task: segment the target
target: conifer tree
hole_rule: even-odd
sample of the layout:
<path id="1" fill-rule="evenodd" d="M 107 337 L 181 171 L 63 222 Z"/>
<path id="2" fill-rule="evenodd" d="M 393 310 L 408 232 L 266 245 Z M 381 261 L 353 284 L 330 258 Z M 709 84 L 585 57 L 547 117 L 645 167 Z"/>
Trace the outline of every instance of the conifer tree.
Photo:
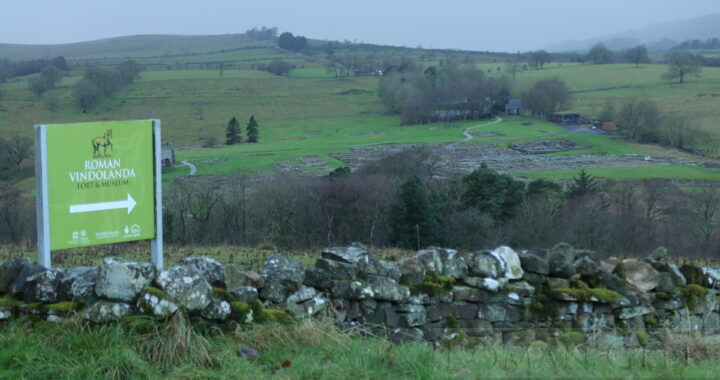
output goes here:
<path id="1" fill-rule="evenodd" d="M 250 119 L 249 121 L 246 129 L 248 142 L 253 143 L 257 143 L 259 138 L 258 124 L 255 119 L 253 114 Z"/>
<path id="2" fill-rule="evenodd" d="M 240 142 L 242 138 L 240 134 L 240 127 L 239 123 L 234 115 L 230 120 L 227 125 L 226 132 L 226 145 L 232 145 Z"/>
<path id="3" fill-rule="evenodd" d="M 391 222 L 393 230 L 395 243 L 402 247 L 416 249 L 440 243 L 440 227 L 438 201 L 427 190 L 425 186 L 418 177 L 414 176 L 403 184 L 398 195 L 398 201 L 391 212 Z"/>

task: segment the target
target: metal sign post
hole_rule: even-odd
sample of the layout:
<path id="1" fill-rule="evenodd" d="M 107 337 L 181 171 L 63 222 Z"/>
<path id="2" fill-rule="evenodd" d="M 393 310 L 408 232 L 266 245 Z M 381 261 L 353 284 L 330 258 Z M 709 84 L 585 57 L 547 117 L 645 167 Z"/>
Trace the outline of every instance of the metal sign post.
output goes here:
<path id="1" fill-rule="evenodd" d="M 35 154 L 37 191 L 37 224 L 38 262 L 48 269 L 51 265 L 51 250 L 151 239 L 151 260 L 158 269 L 162 269 L 163 263 L 161 154 L 161 124 L 159 120 L 112 122 L 35 126 L 36 144 Z"/>

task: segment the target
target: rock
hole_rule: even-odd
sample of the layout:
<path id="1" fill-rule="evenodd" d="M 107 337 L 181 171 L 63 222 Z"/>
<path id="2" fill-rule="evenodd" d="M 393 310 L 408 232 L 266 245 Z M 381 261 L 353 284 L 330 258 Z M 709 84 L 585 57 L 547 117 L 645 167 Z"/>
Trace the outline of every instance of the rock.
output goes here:
<path id="1" fill-rule="evenodd" d="M 488 292 L 466 286 L 454 286 L 452 290 L 453 300 L 457 301 L 480 302 L 487 302 L 489 298 Z"/>
<path id="2" fill-rule="evenodd" d="M 27 263 L 21 267 L 19 272 L 11 284 L 10 283 L 9 292 L 15 294 L 22 294 L 27 286 L 28 280 L 36 274 L 40 273 L 46 270 L 44 267 L 33 263 Z"/>
<path id="3" fill-rule="evenodd" d="M 462 302 L 453 302 L 449 305 L 450 313 L 454 318 L 460 319 L 477 319 L 478 313 L 479 308 L 477 304 Z"/>
<path id="4" fill-rule="evenodd" d="M 566 288 L 570 287 L 570 283 L 569 280 L 564 278 L 549 277 L 546 279 L 548 284 L 548 288 L 552 289 L 555 288 Z"/>
<path id="5" fill-rule="evenodd" d="M 368 284 L 364 284 L 358 281 L 352 281 L 336 280 L 331 289 L 332 298 L 338 299 L 359 300 L 370 299 L 374 297 L 375 294 L 372 286 Z"/>
<path id="6" fill-rule="evenodd" d="M 321 294 L 318 294 L 311 299 L 304 302 L 302 305 L 305 308 L 306 312 L 309 316 L 313 316 L 318 314 L 326 309 L 328 304 L 329 304 L 329 300 Z"/>
<path id="7" fill-rule="evenodd" d="M 316 296 L 317 292 L 315 288 L 305 286 L 301 286 L 300 289 L 290 295 L 287 299 L 287 303 L 300 303 L 308 300 Z"/>
<path id="8" fill-rule="evenodd" d="M 644 306 L 635 306 L 637 307 L 632 307 L 617 309 L 615 313 L 616 318 L 623 320 L 625 320 L 637 317 L 651 313 L 651 311 L 648 307 Z"/>
<path id="9" fill-rule="evenodd" d="M 424 265 L 419 259 L 412 257 L 402 259 L 397 262 L 397 267 L 401 274 L 400 283 L 412 286 L 420 286 L 423 282 L 426 272 Z"/>
<path id="10" fill-rule="evenodd" d="M 339 261 L 330 260 L 325 258 L 320 258 L 316 260 L 315 267 L 323 270 L 329 276 L 334 279 L 338 279 L 342 280 L 347 279 L 351 279 L 353 280 L 357 278 L 358 270 L 357 266 Z"/>
<path id="11" fill-rule="evenodd" d="M 201 316 L 206 319 L 211 320 L 218 321 L 222 321 L 226 320 L 231 313 L 231 308 L 229 303 L 223 300 L 213 297 L 211 301 L 201 312 Z"/>
<path id="12" fill-rule="evenodd" d="M 166 270 L 161 272 L 157 279 L 157 282 L 161 289 L 178 302 L 182 306 L 191 311 L 199 311 L 205 309 L 211 301 L 213 296 L 212 288 L 201 272 L 194 268 L 187 266 L 173 266 Z"/>
<path id="13" fill-rule="evenodd" d="M 178 310 L 178 305 L 171 301 L 170 299 L 147 292 L 143 292 L 138 299 L 136 303 L 137 309 L 146 314 L 162 318 L 166 318 Z"/>
<path id="14" fill-rule="evenodd" d="M 535 288 L 526 281 L 520 281 L 518 282 L 514 282 L 510 283 L 505 286 L 505 290 L 516 293 L 521 296 L 525 297 L 529 297 L 533 296 L 535 292 Z"/>
<path id="15" fill-rule="evenodd" d="M 675 286 L 671 274 L 666 272 L 660 272 L 658 279 L 658 284 L 655 288 L 655 292 L 661 292 L 670 293 L 674 292 L 674 288 Z"/>
<path id="16" fill-rule="evenodd" d="M 504 272 L 505 268 L 504 263 L 495 256 L 490 253 L 491 252 L 486 250 L 484 251 L 474 252 L 466 256 L 466 260 L 468 268 L 469 275 L 473 276 L 497 278 L 499 276 Z"/>
<path id="17" fill-rule="evenodd" d="M 329 273 L 322 269 L 318 268 L 307 268 L 305 274 L 303 284 L 309 286 L 319 289 L 330 289 L 333 285 L 333 279 Z"/>
<path id="18" fill-rule="evenodd" d="M 706 277 L 707 287 L 711 288 L 715 288 L 720 287 L 720 268 L 701 267 L 702 272 Z"/>
<path id="19" fill-rule="evenodd" d="M 175 264 L 175 266 L 188 266 L 193 268 L 200 272 L 211 285 L 212 286 L 226 287 L 226 278 L 225 269 L 217 260 L 206 257 L 191 257 L 182 259 Z"/>
<path id="20" fill-rule="evenodd" d="M 250 304 L 254 303 L 258 298 L 258 292 L 256 288 L 249 286 L 244 287 L 234 288 L 228 290 L 238 301 Z"/>
<path id="21" fill-rule="evenodd" d="M 505 269 L 503 277 L 511 280 L 516 279 L 521 279 L 524 273 L 521 264 L 520 259 L 517 253 L 509 247 L 505 246 L 501 246 L 490 252 L 493 256 L 498 257 L 503 261 L 505 265 Z"/>
<path id="22" fill-rule="evenodd" d="M 372 287 L 375 299 L 397 302 L 405 302 L 409 300 L 410 296 L 410 291 L 408 288 L 399 286 L 395 281 L 387 277 L 375 276 L 368 276 L 368 282 Z"/>
<path id="23" fill-rule="evenodd" d="M 443 265 L 438 251 L 435 247 L 430 247 L 430 248 L 423 250 L 418 251 L 413 257 L 419 260 L 423 265 L 425 269 L 427 274 L 441 274 L 443 271 Z"/>
<path id="24" fill-rule="evenodd" d="M 549 275 L 549 265 L 548 261 L 537 253 L 533 251 L 522 251 L 518 254 L 522 267 L 525 271 L 545 275 Z"/>
<path id="25" fill-rule="evenodd" d="M 132 314 L 132 308 L 130 304 L 118 302 L 103 301 L 99 301 L 84 309 L 82 313 L 84 319 L 97 323 L 105 323 L 117 320 L 128 315 Z"/>
<path id="26" fill-rule="evenodd" d="M 520 320 L 521 313 L 518 307 L 511 305 L 499 303 L 489 303 L 487 304 L 480 304 L 478 315 L 480 319 L 485 319 L 491 322 L 503 322 L 518 323 Z"/>
<path id="27" fill-rule="evenodd" d="M 228 290 L 250 286 L 259 289 L 263 288 L 265 284 L 265 280 L 261 275 L 256 272 L 248 270 L 240 270 L 235 264 L 229 264 L 225 266 L 225 278 L 226 286 Z"/>
<path id="28" fill-rule="evenodd" d="M 382 260 L 376 260 L 371 256 L 372 265 L 374 269 L 368 274 L 386 277 L 390 278 L 396 281 L 399 281 L 402 275 L 402 274 L 398 267 L 391 263 L 386 262 Z"/>
<path id="29" fill-rule="evenodd" d="M 643 292 L 649 291 L 657 287 L 659 280 L 659 273 L 650 264 L 640 261 L 631 259 L 621 261 L 625 268 L 626 278 L 627 282 Z"/>
<path id="30" fill-rule="evenodd" d="M 358 243 L 353 243 L 347 247 L 337 247 L 327 248 L 322 251 L 321 255 L 323 258 L 357 266 L 362 270 L 370 264 L 370 253 L 365 245 Z"/>
<path id="31" fill-rule="evenodd" d="M 134 262 L 112 257 L 103 259 L 98 272 L 95 291 L 98 296 L 112 300 L 121 301 L 133 301 L 145 287 L 151 284 L 156 275 L 156 270 L 155 266 L 148 262 Z"/>
<path id="32" fill-rule="evenodd" d="M 612 332 L 606 331 L 600 331 L 595 339 L 595 346 L 598 350 L 603 351 L 608 351 L 613 350 L 620 349 L 624 347 L 624 339 L 622 336 Z"/>
<path id="33" fill-rule="evenodd" d="M 683 287 L 687 285 L 686 279 L 676 264 L 672 263 L 668 263 L 667 265 L 668 271 L 672 278 L 672 280 L 675 286 Z"/>
<path id="34" fill-rule="evenodd" d="M 564 253 L 556 251 L 551 251 L 548 259 L 550 276 L 557 277 L 565 278 L 569 278 L 576 273 L 575 272 L 574 268 Z"/>
<path id="35" fill-rule="evenodd" d="M 33 264 L 28 260 L 24 258 L 20 259 L 16 259 L 7 261 L 0 262 L 0 293 L 6 293 L 10 292 L 10 286 L 15 280 L 18 275 L 23 269 L 23 268 Z"/>
<path id="36" fill-rule="evenodd" d="M 599 265 L 588 256 L 583 256 L 575 261 L 573 264 L 576 273 L 585 276 L 596 276 L 601 269 L 600 265 Z"/>
<path id="37" fill-rule="evenodd" d="M 442 264 L 442 270 L 441 274 L 445 276 L 457 279 L 464 277 L 468 272 L 466 263 L 461 255 L 456 250 L 443 248 L 437 248 Z"/>
<path id="38" fill-rule="evenodd" d="M 489 277 L 484 278 L 474 277 L 466 277 L 462 280 L 469 285 L 481 289 L 487 290 L 493 292 L 497 292 L 502 287 L 499 281 Z"/>
<path id="39" fill-rule="evenodd" d="M 411 295 L 408 303 L 424 305 L 432 303 L 431 299 L 429 295 L 424 293 L 419 293 L 421 294 Z"/>
<path id="40" fill-rule="evenodd" d="M 258 295 L 260 299 L 267 300 L 279 304 L 284 302 L 290 290 L 286 287 L 279 283 L 273 283 L 267 283 L 265 287 L 262 288 Z"/>
<path id="41" fill-rule="evenodd" d="M 720 316 L 714 312 L 707 315 L 707 317 L 703 318 L 702 323 L 703 333 L 706 335 L 712 335 L 720 333 Z"/>
<path id="42" fill-rule="evenodd" d="M 0 307 L 0 321 L 5 320 L 11 319 L 13 316 L 12 311 L 10 308 Z"/>
<path id="43" fill-rule="evenodd" d="M 576 251 L 571 245 L 567 243 L 562 242 L 559 243 L 551 249 L 551 253 L 559 253 L 566 257 L 567 262 L 574 262 L 576 258 Z"/>
<path id="44" fill-rule="evenodd" d="M 301 285 L 302 285 L 305 273 L 305 267 L 296 260 L 288 258 L 282 255 L 274 254 L 268 257 L 265 262 L 262 274 L 266 281 L 266 287 L 268 283 L 274 283 L 288 289 L 288 293 L 298 290 Z"/>
<path id="45" fill-rule="evenodd" d="M 388 339 L 393 342 L 397 343 L 408 342 L 418 342 L 422 341 L 423 337 L 423 333 L 421 329 L 417 328 L 399 328 L 388 331 Z"/>
<path id="46" fill-rule="evenodd" d="M 42 302 L 45 303 L 55 303 L 59 301 L 59 289 L 61 280 L 63 276 L 63 272 L 61 269 L 53 268 L 38 273 L 28 278 L 23 297 L 26 303 Z"/>
<path id="47" fill-rule="evenodd" d="M 668 254 L 668 252 L 667 248 L 663 247 L 659 247 L 656 249 L 646 257 L 647 260 L 658 261 L 665 258 Z"/>
<path id="48" fill-rule="evenodd" d="M 448 318 L 452 314 L 448 303 L 438 303 L 433 305 L 426 307 L 427 314 L 426 318 L 428 322 L 433 322 Z"/>
<path id="49" fill-rule="evenodd" d="M 693 331 L 699 331 L 702 327 L 702 320 L 699 316 L 690 315 L 688 309 L 683 308 L 675 311 L 673 315 L 670 319 L 669 324 L 670 330 L 674 333 L 679 333 L 686 334 Z"/>
<path id="50" fill-rule="evenodd" d="M 240 355 L 246 360 L 249 361 L 255 360 L 254 359 L 259 356 L 259 353 L 255 350 L 251 348 L 247 347 L 244 347 L 239 350 Z"/>
<path id="51" fill-rule="evenodd" d="M 60 281 L 59 292 L 59 299 L 66 301 L 73 301 L 82 303 L 88 305 L 94 303 L 97 299 L 97 295 L 95 291 L 98 273 L 99 271 L 97 267 L 78 267 L 74 268 L 69 268 L 63 271 L 63 275 Z"/>
<path id="52" fill-rule="evenodd" d="M 406 304 L 399 304 L 396 309 L 401 327 L 414 327 L 421 326 L 427 323 L 427 317 L 426 309 L 422 305 Z"/>
<path id="53" fill-rule="evenodd" d="M 620 260 L 615 257 L 611 257 L 605 260 L 601 260 L 600 263 L 601 269 L 607 272 L 612 273 L 614 272 L 616 268 L 618 263 Z"/>

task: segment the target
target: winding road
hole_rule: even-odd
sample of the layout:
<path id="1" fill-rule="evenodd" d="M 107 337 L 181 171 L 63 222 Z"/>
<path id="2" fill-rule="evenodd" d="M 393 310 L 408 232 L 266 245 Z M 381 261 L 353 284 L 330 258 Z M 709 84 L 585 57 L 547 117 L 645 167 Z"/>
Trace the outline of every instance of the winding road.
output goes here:
<path id="1" fill-rule="evenodd" d="M 183 160 L 182 162 L 181 160 L 181 164 L 186 166 L 190 168 L 190 172 L 188 175 L 188 176 L 192 176 L 196 174 L 197 170 L 196 166 L 188 161 L 187 160 Z"/>
<path id="2" fill-rule="evenodd" d="M 499 123 L 503 121 L 502 117 L 496 116 L 496 119 L 494 121 L 482 124 L 469 127 L 464 129 L 462 133 L 465 137 L 465 139 L 459 140 L 451 143 L 446 146 L 448 147 L 453 147 L 460 144 L 467 142 L 473 139 L 473 136 L 470 134 L 470 130 L 477 128 L 490 126 Z"/>

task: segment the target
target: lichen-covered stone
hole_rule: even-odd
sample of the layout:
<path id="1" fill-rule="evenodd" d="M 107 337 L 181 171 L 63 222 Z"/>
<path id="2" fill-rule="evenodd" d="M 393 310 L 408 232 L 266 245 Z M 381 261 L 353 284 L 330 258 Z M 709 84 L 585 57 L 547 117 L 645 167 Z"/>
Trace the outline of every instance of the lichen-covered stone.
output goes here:
<path id="1" fill-rule="evenodd" d="M 33 263 L 25 263 L 20 269 L 12 283 L 11 283 L 9 288 L 9 292 L 15 294 L 23 294 L 30 278 L 34 277 L 33 276 L 46 270 L 44 267 Z"/>
<path id="2" fill-rule="evenodd" d="M 325 248 L 321 253 L 323 258 L 357 266 L 361 268 L 364 268 L 370 264 L 370 253 L 365 245 L 358 243 L 353 243 L 349 246 L 343 247 L 335 247 Z"/>
<path id="3" fill-rule="evenodd" d="M 26 303 L 38 302 L 49 303 L 54 303 L 60 301 L 59 287 L 63 274 L 63 269 L 52 268 L 54 269 L 45 270 L 29 277 L 25 288 L 23 297 Z"/>
<path id="4" fill-rule="evenodd" d="M 266 285 L 272 283 L 280 285 L 288 290 L 288 293 L 295 291 L 302 285 L 305 273 L 305 268 L 299 261 L 277 254 L 272 254 L 265 260 L 262 274 L 266 281 Z"/>
<path id="5" fill-rule="evenodd" d="M 455 249 L 437 248 L 442 264 L 442 275 L 457 279 L 464 277 L 468 271 L 467 266 L 463 258 Z"/>
<path id="6" fill-rule="evenodd" d="M 425 307 L 421 305 L 409 304 L 400 304 L 396 307 L 401 327 L 414 327 L 421 326 L 427 323 L 427 313 Z"/>
<path id="7" fill-rule="evenodd" d="M 225 266 L 225 277 L 226 287 L 228 290 L 250 286 L 259 289 L 263 288 L 265 284 L 265 280 L 259 273 L 249 270 L 240 270 L 235 264 L 229 264 Z"/>
<path id="8" fill-rule="evenodd" d="M 618 309 L 615 314 L 616 318 L 623 320 L 625 320 L 645 315 L 651 313 L 651 311 L 648 307 L 644 306 L 639 306 L 635 307 L 631 307 Z"/>
<path id="9" fill-rule="evenodd" d="M 63 271 L 63 275 L 60 281 L 59 290 L 59 300 L 75 301 L 88 305 L 97 301 L 97 295 L 95 289 L 98 273 L 98 267 L 77 267 L 75 268 L 69 268 Z"/>
<path id="10" fill-rule="evenodd" d="M 471 276 L 486 277 L 496 278 L 504 272 L 505 268 L 504 263 L 495 256 L 490 253 L 491 252 L 486 250 L 471 253 L 465 256 L 468 269 L 468 274 Z"/>
<path id="11" fill-rule="evenodd" d="M 166 270 L 161 272 L 157 279 L 157 282 L 161 289 L 178 302 L 180 306 L 184 307 L 190 311 L 200 311 L 207 307 L 213 296 L 212 288 L 204 276 L 197 269 L 187 266 L 173 266 Z"/>
<path id="12" fill-rule="evenodd" d="M 302 284 L 309 286 L 319 289 L 330 289 L 333 285 L 333 280 L 332 276 L 322 269 L 318 268 L 307 268 L 305 273 L 305 277 Z"/>
<path id="13" fill-rule="evenodd" d="M 5 293 L 10 292 L 10 287 L 25 266 L 33 265 L 28 259 L 22 258 L 6 261 L 0 262 L 0 293 Z"/>
<path id="14" fill-rule="evenodd" d="M 423 337 L 423 331 L 418 328 L 396 328 L 388 332 L 388 339 L 393 342 L 399 343 L 404 342 L 417 342 L 422 341 Z"/>
<path id="15" fill-rule="evenodd" d="M 237 287 L 229 288 L 228 291 L 237 301 L 244 302 L 250 304 L 254 303 L 258 298 L 258 293 L 257 289 L 251 286 L 246 286 L 242 287 Z"/>
<path id="16" fill-rule="evenodd" d="M 497 280 L 490 277 L 481 278 L 479 277 L 466 277 L 462 279 L 465 283 L 473 287 L 486 290 L 493 292 L 496 292 L 501 289 L 502 285 L 500 281 Z"/>
<path id="17" fill-rule="evenodd" d="M 600 265 L 593 260 L 587 256 L 582 256 L 573 263 L 574 268 L 576 273 L 585 276 L 596 276 L 601 269 Z"/>
<path id="18" fill-rule="evenodd" d="M 95 288 L 96 294 L 101 297 L 112 300 L 121 301 L 133 301 L 146 286 L 150 285 L 156 275 L 156 271 L 155 266 L 148 262 L 135 262 L 113 257 L 103 259 L 98 272 Z"/>
<path id="19" fill-rule="evenodd" d="M 569 278 L 576 273 L 571 261 L 569 261 L 567 256 L 563 252 L 557 251 L 550 251 L 548 259 L 550 276 L 564 278 Z"/>
<path id="20" fill-rule="evenodd" d="M 297 291 L 289 295 L 287 299 L 287 303 L 300 303 L 309 300 L 317 295 L 317 290 L 311 287 L 301 286 Z"/>
<path id="21" fill-rule="evenodd" d="M 207 257 L 192 257 L 179 260 L 174 266 L 187 266 L 195 269 L 202 274 L 209 283 L 213 286 L 226 287 L 226 275 L 225 268 L 217 260 Z"/>
<path id="22" fill-rule="evenodd" d="M 420 259 L 413 257 L 405 258 L 398 261 L 397 266 L 401 274 L 400 283 L 412 286 L 418 286 L 422 284 L 426 273 L 425 267 Z"/>
<path id="23" fill-rule="evenodd" d="M 672 279 L 675 286 L 682 287 L 686 286 L 687 284 L 686 280 L 682 273 L 681 273 L 679 268 L 676 264 L 672 263 L 667 263 L 668 272 L 671 276 Z"/>
<path id="24" fill-rule="evenodd" d="M 499 257 L 503 261 L 505 266 L 505 270 L 503 276 L 508 279 L 513 280 L 521 279 L 524 272 L 521 264 L 520 259 L 517 253 L 509 247 L 505 246 L 501 246 L 490 252 L 494 256 Z"/>
<path id="25" fill-rule="evenodd" d="M 355 265 L 346 263 L 342 261 L 331 260 L 324 258 L 320 258 L 316 260 L 315 267 L 321 269 L 328 275 L 332 278 L 341 280 L 346 279 L 356 279 L 358 274 L 358 267 Z"/>
<path id="26" fill-rule="evenodd" d="M 546 258 L 542 257 L 538 252 L 532 251 L 522 251 L 518 253 L 520 259 L 522 267 L 525 271 L 545 275 L 549 275 L 549 264 Z"/>
<path id="27" fill-rule="evenodd" d="M 375 295 L 372 285 L 358 281 L 350 281 L 336 280 L 331 290 L 332 296 L 334 298 L 353 300 L 357 300 L 372 299 Z"/>
<path id="28" fill-rule="evenodd" d="M 117 320 L 121 318 L 132 314 L 133 310 L 130 304 L 119 302 L 103 301 L 99 301 L 85 308 L 82 313 L 84 319 L 97 323 L 105 323 Z"/>
<path id="29" fill-rule="evenodd" d="M 432 247 L 431 248 L 423 250 L 418 251 L 413 257 L 419 260 L 425 268 L 427 274 L 434 274 L 441 275 L 443 271 L 443 264 L 439 252 L 436 248 Z"/>
<path id="30" fill-rule="evenodd" d="M 206 319 L 210 320 L 219 321 L 224 321 L 230 316 L 231 312 L 231 308 L 229 303 L 216 297 L 212 297 L 211 301 L 201 312 L 201 316 Z"/>
<path id="31" fill-rule="evenodd" d="M 146 291 L 141 294 L 136 303 L 137 309 L 143 313 L 161 318 L 166 318 L 178 310 L 178 305 L 168 298 L 154 293 Z"/>
<path id="32" fill-rule="evenodd" d="M 408 288 L 400 286 L 397 282 L 389 278 L 380 276 L 370 276 L 367 280 L 372 287 L 375 299 L 397 302 L 407 302 L 410 298 L 410 291 Z"/>

